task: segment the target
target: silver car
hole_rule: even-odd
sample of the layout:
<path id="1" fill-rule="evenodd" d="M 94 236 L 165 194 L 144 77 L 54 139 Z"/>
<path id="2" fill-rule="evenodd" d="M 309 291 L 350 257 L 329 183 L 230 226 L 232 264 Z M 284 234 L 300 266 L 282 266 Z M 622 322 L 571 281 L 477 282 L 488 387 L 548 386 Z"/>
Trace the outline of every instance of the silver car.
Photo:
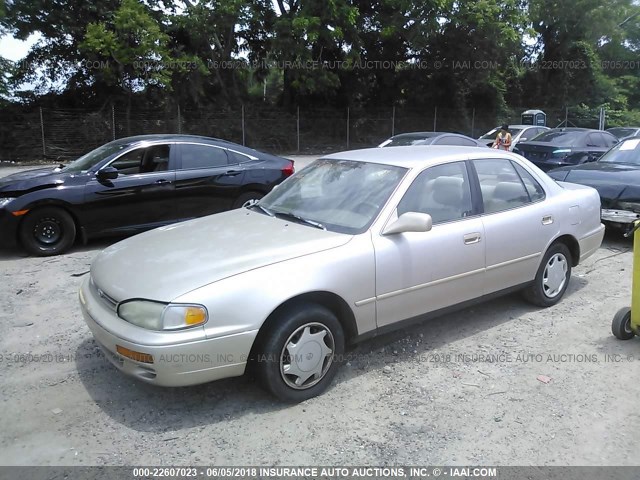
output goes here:
<path id="1" fill-rule="evenodd" d="M 526 299 L 544 308 L 556 304 L 566 291 L 573 267 L 599 249 L 603 236 L 598 193 L 593 188 L 556 182 L 523 158 L 512 153 L 467 147 L 415 146 L 342 152 L 319 159 L 287 180 L 253 206 L 152 230 L 115 244 L 98 255 L 80 291 L 80 301 L 85 320 L 110 361 L 122 371 L 144 381 L 163 386 L 191 385 L 241 375 L 250 369 L 268 390 L 285 401 L 301 401 L 321 393 L 330 384 L 347 346 L 385 331 L 521 288 Z"/>

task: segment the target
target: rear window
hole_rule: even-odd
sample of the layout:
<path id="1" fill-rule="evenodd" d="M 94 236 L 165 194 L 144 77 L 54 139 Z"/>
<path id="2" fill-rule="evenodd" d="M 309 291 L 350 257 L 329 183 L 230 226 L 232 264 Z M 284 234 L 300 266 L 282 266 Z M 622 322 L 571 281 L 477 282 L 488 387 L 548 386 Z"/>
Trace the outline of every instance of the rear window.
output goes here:
<path id="1" fill-rule="evenodd" d="M 536 142 L 544 142 L 555 143 L 570 146 L 577 145 L 580 141 L 584 134 L 583 132 L 569 131 L 547 131 L 537 136 L 535 139 Z"/>

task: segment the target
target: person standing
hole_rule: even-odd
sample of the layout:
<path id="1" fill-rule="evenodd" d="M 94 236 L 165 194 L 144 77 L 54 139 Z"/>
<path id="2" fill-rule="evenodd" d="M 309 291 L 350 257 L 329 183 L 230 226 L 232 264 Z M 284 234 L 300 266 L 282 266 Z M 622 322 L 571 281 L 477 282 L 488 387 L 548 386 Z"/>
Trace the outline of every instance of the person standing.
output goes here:
<path id="1" fill-rule="evenodd" d="M 512 143 L 512 136 L 509 130 L 509 125 L 503 124 L 492 146 L 492 148 L 500 149 L 509 151 Z"/>

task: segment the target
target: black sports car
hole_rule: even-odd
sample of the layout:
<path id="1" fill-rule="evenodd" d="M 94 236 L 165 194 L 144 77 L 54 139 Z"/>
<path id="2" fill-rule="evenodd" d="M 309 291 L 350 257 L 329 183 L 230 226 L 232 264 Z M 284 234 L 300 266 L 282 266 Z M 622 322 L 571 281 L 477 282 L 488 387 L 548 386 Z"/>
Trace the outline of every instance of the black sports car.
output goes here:
<path id="1" fill-rule="evenodd" d="M 560 128 L 549 130 L 535 137 L 533 141 L 520 142 L 514 147 L 514 152 L 523 156 L 545 171 L 564 166 L 576 165 L 595 161 L 614 145 L 618 141 L 615 136 L 607 132 L 597 130 L 580 128 Z"/>
<path id="2" fill-rule="evenodd" d="M 607 226 L 627 231 L 633 226 L 633 222 L 640 219 L 640 136 L 624 140 L 612 148 L 596 162 L 570 167 L 559 168 L 548 172 L 549 176 L 559 181 L 563 181 L 590 186 L 598 190 L 601 198 L 602 210 L 602 220 Z"/>
<path id="3" fill-rule="evenodd" d="M 378 147 L 410 146 L 413 145 L 449 145 L 466 146 L 487 147 L 484 143 L 461 134 L 444 132 L 412 132 L 395 135 L 381 143 Z"/>
<path id="4" fill-rule="evenodd" d="M 127 234 L 247 205 L 258 200 L 294 172 L 293 161 L 264 153 L 223 140 L 187 135 L 146 135 L 115 140 L 94 150 L 65 166 L 41 168 L 14 174 L 0 179 L 0 246 L 12 246 L 19 242 L 31 253 L 44 256 L 58 254 L 68 249 L 78 236 L 85 243 L 88 238 L 113 234 Z"/>

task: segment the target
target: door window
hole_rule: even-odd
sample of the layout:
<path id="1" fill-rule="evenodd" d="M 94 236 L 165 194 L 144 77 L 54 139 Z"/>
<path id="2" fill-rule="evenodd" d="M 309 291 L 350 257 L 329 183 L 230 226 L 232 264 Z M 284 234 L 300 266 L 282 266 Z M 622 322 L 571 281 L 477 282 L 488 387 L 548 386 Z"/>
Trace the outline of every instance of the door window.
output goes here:
<path id="1" fill-rule="evenodd" d="M 170 155 L 170 145 L 154 145 L 146 148 L 138 148 L 126 153 L 111 163 L 110 166 L 118 170 L 119 175 L 128 175 L 164 171 L 168 170 Z"/>
<path id="2" fill-rule="evenodd" d="M 429 168 L 421 173 L 414 181 L 398 205 L 397 211 L 398 215 L 408 212 L 425 213 L 431 215 L 434 224 L 458 220 L 473 214 L 469 182 L 465 162 L 455 162 Z"/>
<path id="3" fill-rule="evenodd" d="M 493 213 L 519 207 L 524 205 L 530 203 L 529 195 L 520 177 L 509 160 L 496 160 L 477 160 L 473 161 L 477 173 L 482 195 L 484 210 L 485 213 Z"/>
<path id="4" fill-rule="evenodd" d="M 545 192 L 543 188 L 527 170 L 518 164 L 514 162 L 512 163 L 520 176 L 523 183 L 532 202 L 536 202 L 545 198 Z"/>
<path id="5" fill-rule="evenodd" d="M 228 164 L 227 155 L 224 149 L 212 146 L 193 144 L 182 144 L 181 148 L 182 170 L 190 169 L 211 168 L 225 166 Z"/>

